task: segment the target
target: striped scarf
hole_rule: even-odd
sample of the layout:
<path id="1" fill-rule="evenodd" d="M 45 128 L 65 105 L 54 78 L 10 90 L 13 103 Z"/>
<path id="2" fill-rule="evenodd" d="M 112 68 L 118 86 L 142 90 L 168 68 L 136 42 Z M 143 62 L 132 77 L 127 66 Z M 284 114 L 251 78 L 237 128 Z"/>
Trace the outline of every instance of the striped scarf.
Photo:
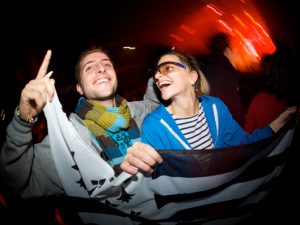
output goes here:
<path id="1" fill-rule="evenodd" d="M 105 155 L 109 161 L 112 166 L 118 165 L 122 162 L 128 148 L 136 141 L 140 141 L 140 133 L 134 120 L 131 119 L 130 111 L 127 105 L 127 101 L 123 97 L 116 95 L 116 101 L 117 107 L 109 107 L 103 106 L 97 103 L 97 101 L 91 100 L 87 100 L 82 97 L 80 98 L 76 108 L 75 112 L 84 122 L 91 132 L 93 137 L 99 144 L 104 151 Z"/>

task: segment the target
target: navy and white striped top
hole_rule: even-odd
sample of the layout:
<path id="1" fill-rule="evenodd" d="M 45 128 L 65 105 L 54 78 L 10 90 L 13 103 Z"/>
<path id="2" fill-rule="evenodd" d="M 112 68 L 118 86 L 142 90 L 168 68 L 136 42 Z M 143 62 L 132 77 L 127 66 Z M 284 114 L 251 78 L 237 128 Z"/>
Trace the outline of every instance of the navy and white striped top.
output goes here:
<path id="1" fill-rule="evenodd" d="M 193 149 L 210 149 L 214 148 L 214 146 L 212 140 L 210 131 L 208 126 L 203 108 L 200 102 L 199 105 L 199 112 L 195 116 L 182 118 L 172 115 L 173 118 L 184 136 Z"/>

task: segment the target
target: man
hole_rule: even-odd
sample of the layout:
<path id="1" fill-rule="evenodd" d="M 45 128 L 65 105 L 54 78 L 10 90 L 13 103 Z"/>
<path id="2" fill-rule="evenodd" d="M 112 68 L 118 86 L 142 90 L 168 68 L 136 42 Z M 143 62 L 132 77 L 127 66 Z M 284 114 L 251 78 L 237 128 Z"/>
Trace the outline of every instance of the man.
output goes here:
<path id="1" fill-rule="evenodd" d="M 159 105 L 151 79 L 148 83 L 148 87 L 143 101 L 129 102 L 116 94 L 118 84 L 117 77 L 113 64 L 107 53 L 98 47 L 92 47 L 81 54 L 75 69 L 75 75 L 78 83 L 76 88 L 81 97 L 74 113 L 70 114 L 69 119 L 88 148 L 100 155 L 114 168 L 117 174 L 119 164 L 122 162 L 128 148 L 150 148 L 146 144 L 139 143 L 140 137 L 139 128 L 144 117 Z M 56 168 L 51 151 L 49 136 L 45 137 L 41 143 L 32 143 L 32 128 L 37 119 L 38 115 L 42 112 L 48 101 L 52 101 L 55 95 L 55 80 L 46 75 L 51 56 L 51 50 L 48 50 L 35 79 L 28 82 L 22 91 L 20 101 L 13 118 L 7 129 L 7 137 L 1 151 L 0 166 L 1 176 L 8 189 L 24 198 L 28 198 L 49 195 L 66 194 L 62 182 L 63 177 L 59 177 Z"/>

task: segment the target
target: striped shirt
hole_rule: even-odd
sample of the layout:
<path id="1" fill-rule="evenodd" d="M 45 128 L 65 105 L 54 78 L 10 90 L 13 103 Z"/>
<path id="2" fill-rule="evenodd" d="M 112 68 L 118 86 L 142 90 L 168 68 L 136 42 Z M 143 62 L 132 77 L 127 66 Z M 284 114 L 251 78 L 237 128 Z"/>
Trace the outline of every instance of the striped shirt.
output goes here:
<path id="1" fill-rule="evenodd" d="M 199 103 L 199 112 L 195 116 L 182 118 L 172 115 L 173 118 L 184 136 L 193 149 L 210 149 L 214 148 L 214 146 L 212 140 L 210 131 L 208 126 L 203 108 L 201 103 Z"/>

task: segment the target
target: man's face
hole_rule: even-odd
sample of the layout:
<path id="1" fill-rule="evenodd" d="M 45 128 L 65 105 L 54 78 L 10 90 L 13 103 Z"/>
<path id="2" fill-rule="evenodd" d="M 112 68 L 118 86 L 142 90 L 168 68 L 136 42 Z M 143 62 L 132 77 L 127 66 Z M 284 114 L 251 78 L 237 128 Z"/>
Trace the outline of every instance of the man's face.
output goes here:
<path id="1" fill-rule="evenodd" d="M 104 101 L 106 100 L 113 99 L 117 88 L 117 77 L 112 62 L 106 54 L 102 52 L 94 52 L 88 55 L 80 62 L 81 68 L 81 75 L 80 84 L 77 84 L 77 90 L 80 94 L 85 96 L 87 99 L 92 100 Z"/>

